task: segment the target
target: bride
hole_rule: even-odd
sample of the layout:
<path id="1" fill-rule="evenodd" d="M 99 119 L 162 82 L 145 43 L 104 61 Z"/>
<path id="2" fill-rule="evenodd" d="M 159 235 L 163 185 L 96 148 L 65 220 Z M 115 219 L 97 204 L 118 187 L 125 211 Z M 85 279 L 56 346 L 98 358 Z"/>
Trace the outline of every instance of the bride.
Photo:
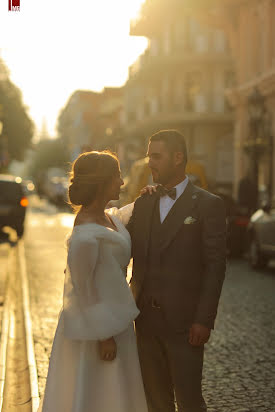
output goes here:
<path id="1" fill-rule="evenodd" d="M 75 207 L 79 207 L 72 233 L 68 241 L 68 252 L 64 291 L 63 304 L 53 344 L 44 397 L 40 403 L 39 412 L 147 412 L 147 408 L 141 375 L 133 323 L 139 312 L 125 278 L 127 266 L 131 256 L 131 243 L 130 236 L 122 222 L 126 223 L 132 212 L 132 204 L 119 210 L 114 208 L 106 212 L 105 208 L 109 201 L 119 198 L 120 188 L 123 184 L 117 158 L 110 152 L 83 152 L 73 164 L 69 196 L 71 204 Z"/>

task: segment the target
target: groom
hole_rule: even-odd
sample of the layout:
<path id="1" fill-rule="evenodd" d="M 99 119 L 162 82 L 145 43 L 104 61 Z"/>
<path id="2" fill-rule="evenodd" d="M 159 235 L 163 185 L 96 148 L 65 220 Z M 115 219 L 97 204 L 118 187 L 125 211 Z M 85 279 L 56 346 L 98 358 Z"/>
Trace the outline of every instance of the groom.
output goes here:
<path id="1" fill-rule="evenodd" d="M 199 412 L 207 410 L 202 394 L 201 386 L 203 362 L 204 344 L 208 341 L 213 328 L 225 273 L 226 259 L 226 225 L 224 204 L 221 199 L 193 185 L 185 174 L 185 168 L 187 161 L 187 151 L 184 137 L 176 130 L 163 130 L 153 135 L 150 139 L 148 148 L 149 164 L 154 182 L 160 184 L 156 193 L 144 195 L 136 200 L 134 210 L 127 228 L 131 234 L 133 258 L 134 262 L 131 287 L 140 311 L 136 324 L 138 348 L 149 412 Z"/>

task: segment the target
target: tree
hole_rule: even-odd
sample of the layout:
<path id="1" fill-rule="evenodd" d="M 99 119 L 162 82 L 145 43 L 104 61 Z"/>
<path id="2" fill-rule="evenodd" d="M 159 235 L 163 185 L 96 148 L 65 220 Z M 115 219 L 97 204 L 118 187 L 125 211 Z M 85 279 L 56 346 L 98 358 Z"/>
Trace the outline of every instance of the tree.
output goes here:
<path id="1" fill-rule="evenodd" d="M 61 139 L 48 139 L 46 140 L 42 140 L 36 145 L 34 157 L 29 171 L 30 175 L 36 178 L 45 172 L 50 168 L 57 167 L 63 169 L 67 171 L 69 166 L 70 156 L 69 152 L 67 148 Z"/>
<path id="2" fill-rule="evenodd" d="M 24 156 L 25 150 L 30 146 L 34 131 L 34 124 L 28 114 L 27 109 L 22 100 L 22 94 L 19 88 L 10 81 L 8 74 L 8 72 L 3 62 L 0 59 L 0 105 L 1 111 L 0 115 L 3 126 L 2 134 L 0 138 L 2 145 L 5 144 L 9 155 L 9 159 L 23 160 Z"/>

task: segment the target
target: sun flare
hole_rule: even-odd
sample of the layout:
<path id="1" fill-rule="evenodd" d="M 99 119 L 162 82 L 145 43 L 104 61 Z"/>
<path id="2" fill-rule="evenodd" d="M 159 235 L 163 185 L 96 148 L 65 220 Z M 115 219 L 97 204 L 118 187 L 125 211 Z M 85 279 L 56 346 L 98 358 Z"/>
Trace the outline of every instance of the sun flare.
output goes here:
<path id="1" fill-rule="evenodd" d="M 105 0 L 95 1 L 79 0 L 76 7 L 76 2 L 62 0 L 58 2 L 51 0 L 42 3 L 34 0 L 21 1 L 21 10 L 17 13 L 9 13 L 3 6 L 2 2 L 0 12 L 0 55 L 5 61 L 10 70 L 11 78 L 22 91 L 24 100 L 36 124 L 40 129 L 43 118 L 47 123 L 49 131 L 53 134 L 58 112 L 75 89 L 88 89 L 98 91 L 105 86 L 120 86 L 127 80 L 128 67 L 146 47 L 146 39 L 129 37 L 129 21 L 136 16 L 143 0 Z"/>

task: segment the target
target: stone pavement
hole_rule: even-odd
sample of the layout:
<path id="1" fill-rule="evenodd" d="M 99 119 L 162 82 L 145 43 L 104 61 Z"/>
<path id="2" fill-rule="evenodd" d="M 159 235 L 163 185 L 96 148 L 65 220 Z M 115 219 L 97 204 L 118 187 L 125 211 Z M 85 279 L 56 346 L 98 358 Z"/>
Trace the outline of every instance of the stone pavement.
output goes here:
<path id="1" fill-rule="evenodd" d="M 38 372 L 38 380 L 40 397 L 44 392 L 46 380 L 49 360 L 51 348 L 59 313 L 61 309 L 64 279 L 64 269 L 66 265 L 66 259 L 65 230 L 60 233 L 51 226 L 47 228 L 43 227 L 43 236 L 38 236 L 37 232 L 40 228 L 33 229 L 30 236 L 27 234 L 25 246 L 26 250 L 27 269 L 28 273 L 30 289 L 30 297 L 33 326 L 33 332 L 34 346 Z"/>
<path id="2" fill-rule="evenodd" d="M 275 412 L 275 329 L 274 325 L 275 311 L 275 269 L 270 269 L 260 272 L 252 271 L 245 261 L 236 261 L 229 264 L 220 304 L 216 327 L 210 342 L 206 347 L 204 375 L 204 391 L 209 407 L 209 412 Z"/>

